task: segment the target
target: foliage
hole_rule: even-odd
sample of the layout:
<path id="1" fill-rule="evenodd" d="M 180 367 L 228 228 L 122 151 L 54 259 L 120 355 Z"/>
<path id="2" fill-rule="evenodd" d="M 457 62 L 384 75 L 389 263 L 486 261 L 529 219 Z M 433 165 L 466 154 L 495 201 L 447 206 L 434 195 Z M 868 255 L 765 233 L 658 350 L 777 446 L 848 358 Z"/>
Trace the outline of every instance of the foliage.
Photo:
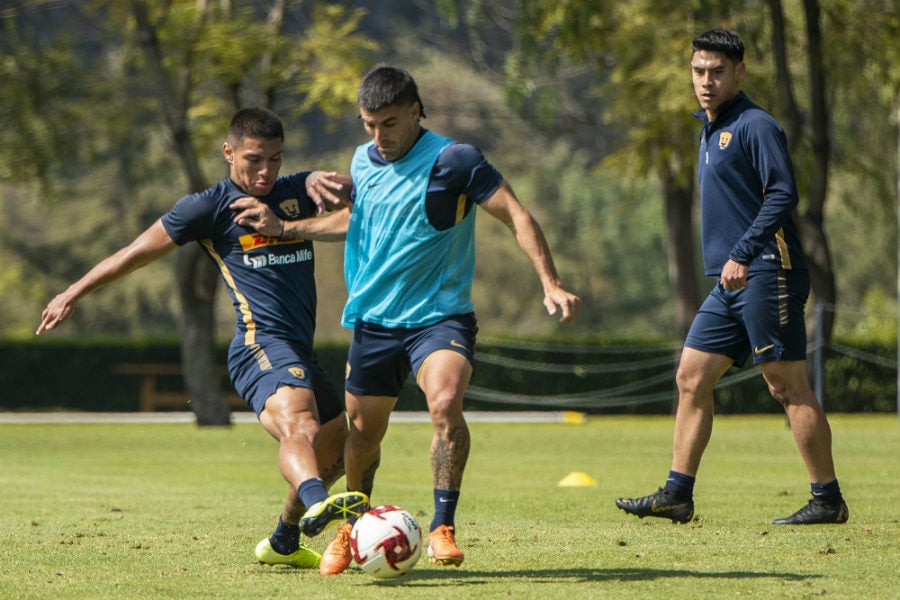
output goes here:
<path id="1" fill-rule="evenodd" d="M 287 489 L 276 468 L 277 445 L 256 422 L 202 431 L 191 425 L 134 423 L 0 425 L 0 453 L 6 459 L 0 477 L 4 490 L 4 531 L 0 541 L 0 596 L 21 599 L 256 598 L 306 597 L 312 598 L 423 599 L 463 597 L 572 599 L 579 598 L 874 597 L 897 598 L 896 553 L 900 530 L 895 514 L 884 508 L 900 501 L 897 458 L 900 448 L 895 415 L 831 417 L 838 473 L 851 510 L 849 523 L 838 526 L 772 527 L 770 519 L 788 514 L 805 503 L 809 487 L 789 431 L 780 417 L 718 418 L 695 491 L 698 519 L 684 526 L 627 516 L 613 506 L 615 497 L 650 492 L 665 478 L 671 441 L 672 418 L 596 418 L 583 425 L 470 423 L 473 443 L 457 517 L 457 539 L 467 558 L 459 570 L 430 565 L 423 559 L 409 576 L 388 584 L 378 583 L 354 567 L 339 576 L 323 578 L 317 572 L 259 565 L 253 556 L 254 545 L 273 531 Z M 387 432 L 374 500 L 404 506 L 426 526 L 432 512 L 431 474 L 427 454 L 432 432 L 430 423 L 393 423 Z M 598 481 L 595 487 L 559 487 L 558 482 L 573 471 L 583 471 Z M 320 552 L 332 534 L 328 532 L 308 542 Z"/>
<path id="2" fill-rule="evenodd" d="M 82 155 L 86 147 L 78 141 L 89 138 L 81 125 L 81 113 L 75 99 L 84 99 L 86 95 L 77 75 L 80 66 L 75 57 L 76 41 L 70 33 L 53 37 L 29 24 L 18 28 L 12 18 L 0 19 L 0 76 L 5 84 L 0 87 L 0 116 L 0 181 L 38 182 L 40 191 L 52 190 L 54 184 L 53 173 L 63 165 L 63 158 Z"/>
<path id="3" fill-rule="evenodd" d="M 75 340 L 55 337 L 34 339 L 17 342 L 6 340 L 0 342 L 0 362 L 4 367 L 0 372 L 0 410 L 53 410 L 66 408 L 93 411 L 131 412 L 139 409 L 140 381 L 138 376 L 117 372 L 122 364 L 154 364 L 177 365 L 181 363 L 181 350 L 176 337 L 156 335 L 150 338 L 108 338 L 86 337 Z M 337 389 L 341 389 L 347 350 L 347 345 L 321 344 L 317 347 L 319 362 L 334 376 Z M 160 391 L 182 391 L 186 388 L 180 375 L 158 377 Z M 227 343 L 216 348 L 217 363 L 224 366 L 227 353 Z M 225 389 L 233 389 L 226 376 L 221 380 Z"/>
<path id="4" fill-rule="evenodd" d="M 191 58 L 195 102 L 188 116 L 205 174 L 222 174 L 219 146 L 235 97 L 248 104 L 269 101 L 287 118 L 286 171 L 317 167 L 346 171 L 352 148 L 365 139 L 352 107 L 358 74 L 374 61 L 388 60 L 409 68 L 421 85 L 431 128 L 481 147 L 538 217 L 565 279 L 586 301 L 583 323 L 562 329 L 543 313 L 536 278 L 507 231 L 487 218 L 479 218 L 476 305 L 483 331 L 511 335 L 610 334 L 673 337 L 673 309 L 667 277 L 665 225 L 654 168 L 693 163 L 696 128 L 688 74 L 684 69 L 691 34 L 722 24 L 739 29 L 748 46 L 748 91 L 764 105 L 775 109 L 767 2 L 652 2 L 475 0 L 406 3 L 395 0 L 370 5 L 365 12 L 343 2 L 287 2 L 279 36 L 267 20 L 272 2 L 145 2 L 175 58 Z M 0 8 L 0 120 L 0 219 L 2 335 L 29 336 L 48 298 L 104 256 L 130 240 L 170 206 L 188 186 L 159 115 L 159 92 L 149 80 L 128 19 L 129 2 L 55 3 L 17 0 Z M 880 0 L 838 0 L 822 4 L 834 152 L 825 226 L 832 246 L 838 282 L 838 335 L 879 335 L 895 329 L 897 115 L 900 13 L 892 3 Z M 57 335 L 77 336 L 100 332 L 140 335 L 173 335 L 178 316 L 167 263 L 131 274 L 128 281 L 96 292 Z M 320 298 L 319 332 L 328 340 L 347 337 L 336 321 L 345 293 L 341 275 L 341 249 L 320 245 L 317 256 Z M 798 98 L 806 98 L 801 2 L 785 0 L 789 59 Z M 233 332 L 231 308 L 222 293 L 219 314 L 220 338 Z M 801 179 L 807 171 L 804 147 L 795 158 Z M 207 6 L 206 19 L 195 23 L 196 6 Z"/>
<path id="5" fill-rule="evenodd" d="M 515 44 L 508 61 L 509 86 L 516 106 L 524 99 L 564 112 L 570 89 L 564 75 L 584 65 L 597 83 L 587 92 L 599 99 L 604 123 L 615 125 L 620 135 L 603 164 L 613 175 L 628 177 L 649 171 L 681 178 L 690 176 L 697 125 L 688 115 L 694 108 L 686 66 L 690 37 L 710 27 L 725 26 L 738 30 L 747 45 L 748 74 L 744 87 L 752 98 L 778 115 L 779 104 L 775 92 L 770 11 L 781 3 L 674 2 L 561 0 L 544 2 L 515 2 Z M 872 286 L 891 293 L 891 281 L 874 274 L 887 268 L 895 274 L 896 212 L 896 103 L 899 96 L 897 39 L 900 16 L 896 6 L 876 0 L 855 0 L 822 4 L 826 71 L 834 141 L 826 229 L 831 233 L 846 226 L 859 236 L 835 234 L 834 251 L 840 298 L 857 307 Z M 810 102 L 803 5 L 789 0 L 784 5 L 790 83 L 806 116 Z M 802 197 L 808 194 L 813 161 L 809 132 L 803 132 L 794 160 Z M 854 249 L 876 241 L 888 261 L 860 261 Z M 552 127 L 553 121 L 536 121 Z"/>
<path id="6" fill-rule="evenodd" d="M 676 397 L 674 378 L 677 346 L 658 338 L 637 342 L 632 338 L 594 338 L 566 344 L 533 339 L 521 348 L 512 348 L 495 338 L 485 337 L 479 341 L 470 393 L 465 400 L 466 410 L 573 410 L 598 414 L 668 414 Z M 133 411 L 139 408 L 140 381 L 137 376 L 118 373 L 116 368 L 123 363 L 178 364 L 181 352 L 176 339 L 156 336 L 149 338 L 98 338 L 68 339 L 59 337 L 24 340 L 0 340 L 0 410 L 34 410 L 75 409 L 89 411 Z M 896 405 L 896 367 L 896 337 L 877 343 L 844 338 L 826 354 L 824 404 L 832 412 L 894 412 Z M 716 391 L 718 414 L 780 413 L 782 409 L 769 394 L 761 375 L 751 373 L 752 377 L 727 384 Z M 320 363 L 331 375 L 340 390 L 349 342 L 319 343 L 316 348 Z M 399 398 L 397 410 L 425 410 L 424 398 L 410 377 Z M 179 375 L 159 376 L 159 390 L 184 391 L 184 383 Z M 224 366 L 227 345 L 217 348 L 217 363 Z M 744 372 L 735 368 L 725 378 Z M 231 390 L 226 378 L 221 383 Z"/>
<path id="7" fill-rule="evenodd" d="M 346 110 L 355 101 L 355 84 L 374 45 L 356 30 L 365 10 L 319 4 L 307 15 L 295 10 L 281 31 L 271 18 L 282 3 L 274 3 L 267 14 L 261 2 L 216 3 L 139 1 L 128 3 L 95 0 L 76 7 L 22 1 L 17 9 L 0 11 L 0 24 L 10 35 L 0 39 L 0 64 L 7 82 L 0 91 L 1 115 L 21 115 L 0 129 L 0 194 L 3 198 L 0 244 L 9 257 L 0 268 L 0 290 L 6 303 L 16 299 L 2 326 L 4 334 L 30 335 L 48 298 L 103 257 L 129 242 L 181 196 L 208 179 L 200 171 L 222 173 L 219 146 L 235 105 L 276 103 L 291 122 L 315 106 L 322 111 Z M 177 311 L 170 277 L 155 264 L 129 277 L 129 285 L 116 285 L 95 294 L 66 326 L 73 334 L 96 331 L 143 333 L 172 333 L 175 329 Z M 146 33 L 158 39 L 171 88 L 161 90 L 138 43 Z M 210 156 L 198 170 L 189 165 L 181 149 L 192 145 Z M 150 25 L 139 32 L 134 21 L 139 9 L 145 11 Z M 225 332 L 231 325 L 230 308 L 222 301 Z M 166 103 L 176 105 L 177 110 L 162 111 Z"/>

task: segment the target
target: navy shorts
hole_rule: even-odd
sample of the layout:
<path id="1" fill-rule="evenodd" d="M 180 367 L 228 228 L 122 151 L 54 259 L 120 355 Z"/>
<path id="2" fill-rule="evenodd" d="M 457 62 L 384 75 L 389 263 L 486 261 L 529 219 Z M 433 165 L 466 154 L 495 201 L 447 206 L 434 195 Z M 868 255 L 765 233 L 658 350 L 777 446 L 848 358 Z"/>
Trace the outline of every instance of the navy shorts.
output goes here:
<path id="1" fill-rule="evenodd" d="M 780 270 L 776 271 L 756 271 L 748 274 L 746 288 L 727 292 L 719 281 L 701 306 L 686 337 L 685 346 L 707 352 L 728 356 L 740 367 L 752 353 L 753 364 L 776 361 L 805 360 L 807 342 L 804 312 L 810 288 L 809 271 Z"/>
<path id="2" fill-rule="evenodd" d="M 267 338 L 249 346 L 244 343 L 243 337 L 239 336 L 232 341 L 228 355 L 229 374 L 236 391 L 258 415 L 264 410 L 266 400 L 281 387 L 287 385 L 312 389 L 315 394 L 320 423 L 325 423 L 339 416 L 344 410 L 342 398 L 328 373 L 320 366 L 313 353 L 304 350 L 286 341 L 275 338 Z"/>
<path id="3" fill-rule="evenodd" d="M 359 322 L 355 325 L 353 337 L 349 351 L 345 387 L 347 391 L 356 395 L 397 397 L 409 374 L 417 372 L 427 357 L 438 350 L 451 350 L 463 355 L 469 362 L 473 362 L 477 323 L 474 313 L 450 317 L 430 326 L 418 328 L 385 328 L 371 323 Z"/>

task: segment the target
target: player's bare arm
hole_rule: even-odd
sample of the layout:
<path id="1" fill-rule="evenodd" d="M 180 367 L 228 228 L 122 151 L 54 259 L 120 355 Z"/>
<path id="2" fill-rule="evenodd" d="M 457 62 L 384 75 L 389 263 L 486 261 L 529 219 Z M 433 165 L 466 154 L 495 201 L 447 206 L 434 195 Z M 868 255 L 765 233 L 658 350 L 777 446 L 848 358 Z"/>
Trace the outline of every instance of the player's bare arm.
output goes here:
<path id="1" fill-rule="evenodd" d="M 241 226 L 248 227 L 264 235 L 284 239 L 307 239 L 315 241 L 343 241 L 346 236 L 350 212 L 348 208 L 343 208 L 321 217 L 287 221 L 280 218 L 265 204 L 253 197 L 243 197 L 233 202 L 229 206 L 235 213 L 234 222 Z"/>
<path id="2" fill-rule="evenodd" d="M 560 311 L 560 322 L 570 323 L 579 317 L 581 299 L 564 289 L 558 274 L 547 242 L 538 223 L 531 214 L 517 199 L 510 185 L 504 180 L 496 192 L 487 200 L 479 205 L 490 214 L 508 226 L 513 233 L 520 247 L 532 263 L 541 281 L 544 291 L 544 304 L 549 314 L 553 315 Z"/>
<path id="3" fill-rule="evenodd" d="M 158 259 L 177 247 L 162 224 L 161 220 L 157 220 L 146 230 L 127 246 L 97 264 L 81 278 L 52 300 L 43 311 L 41 322 L 36 331 L 37 336 L 52 329 L 71 316 L 78 301 L 96 288 L 122 277 L 135 270 Z"/>

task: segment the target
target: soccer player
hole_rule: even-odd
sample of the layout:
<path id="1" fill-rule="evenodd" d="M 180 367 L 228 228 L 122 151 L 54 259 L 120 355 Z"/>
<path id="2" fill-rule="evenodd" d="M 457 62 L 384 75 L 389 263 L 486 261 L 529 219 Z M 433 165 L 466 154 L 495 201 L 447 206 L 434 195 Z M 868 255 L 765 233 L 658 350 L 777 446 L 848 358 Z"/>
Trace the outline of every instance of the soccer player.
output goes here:
<path id="1" fill-rule="evenodd" d="M 47 305 L 36 334 L 51 330 L 71 315 L 77 302 L 89 292 L 163 256 L 179 246 L 192 241 L 199 242 L 219 270 L 233 300 L 237 329 L 228 353 L 228 369 L 235 388 L 256 413 L 265 430 L 279 442 L 278 462 L 281 473 L 290 485 L 288 499 L 273 535 L 257 545 L 255 553 L 260 562 L 316 569 L 321 556 L 300 542 L 300 532 L 314 536 L 329 524 L 360 513 L 368 502 L 362 493 L 344 493 L 328 496 L 327 487 L 343 474 L 343 450 L 348 428 L 340 397 L 326 372 L 318 364 L 313 349 L 316 309 L 313 240 L 342 240 L 346 226 L 346 209 L 313 219 L 326 200 L 311 188 L 317 177 L 333 175 L 320 172 L 302 172 L 279 178 L 284 138 L 283 124 L 275 114 L 262 108 L 247 108 L 234 114 L 222 149 L 231 176 L 203 192 L 186 196 L 128 245 L 102 261 Z M 268 206 L 282 219 L 290 221 L 306 238 L 282 240 L 277 236 L 264 236 L 235 222 L 236 214 L 228 207 L 233 200 L 249 195 Z"/>
<path id="2" fill-rule="evenodd" d="M 354 330 L 348 361 L 345 399 L 350 425 L 345 461 L 347 488 L 370 495 L 380 458 L 380 445 L 402 385 L 411 372 L 424 393 L 434 430 L 430 453 L 433 476 L 434 515 L 430 524 L 427 554 L 433 564 L 460 566 L 464 557 L 455 540 L 455 514 L 470 446 L 470 435 L 463 414 L 463 397 L 471 375 L 477 324 L 471 297 L 475 253 L 474 240 L 476 206 L 508 226 L 542 283 L 546 310 L 566 324 L 578 318 L 580 298 L 564 289 L 542 231 L 530 212 L 521 205 L 509 184 L 474 146 L 456 142 L 422 127 L 425 110 L 413 77 L 400 68 L 380 64 L 365 76 L 358 90 L 359 116 L 372 141 L 357 148 L 351 163 L 353 201 L 345 249 L 345 276 L 349 297 L 342 316 L 343 325 Z M 324 552 L 320 570 L 324 575 L 342 572 L 350 563 L 348 522 Z"/>
<path id="3" fill-rule="evenodd" d="M 806 341 L 804 308 L 809 292 L 809 276 L 792 213 L 799 200 L 784 132 L 773 118 L 750 100 L 739 88 L 745 71 L 743 42 L 732 31 L 717 29 L 702 34 L 693 40 L 691 63 L 694 91 L 702 109 L 694 113 L 704 124 L 700 140 L 699 163 L 702 250 L 706 274 L 719 280 L 699 310 L 688 333 L 676 376 L 679 398 L 675 419 L 672 466 L 664 487 L 645 497 L 616 499 L 616 506 L 633 515 L 663 517 L 682 524 L 694 518 L 693 488 L 701 457 L 711 436 L 714 408 L 713 387 L 731 364 L 742 365 L 750 355 L 759 366 L 772 396 L 784 406 L 795 441 L 811 481 L 812 499 L 792 515 L 772 521 L 777 524 L 845 523 L 849 514 L 834 471 L 829 423 L 809 384 L 805 371 Z"/>

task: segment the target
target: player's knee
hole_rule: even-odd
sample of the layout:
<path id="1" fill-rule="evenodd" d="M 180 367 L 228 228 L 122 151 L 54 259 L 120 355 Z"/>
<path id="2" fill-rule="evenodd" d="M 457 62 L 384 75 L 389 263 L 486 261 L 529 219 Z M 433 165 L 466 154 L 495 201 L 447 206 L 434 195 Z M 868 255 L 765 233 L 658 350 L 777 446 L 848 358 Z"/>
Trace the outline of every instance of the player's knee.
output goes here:
<path id="1" fill-rule="evenodd" d="M 681 396 L 698 396 L 701 390 L 702 379 L 695 370 L 679 367 L 676 373 L 675 381 L 678 391 Z"/>
<path id="2" fill-rule="evenodd" d="M 796 385 L 792 385 L 787 382 L 777 380 L 767 382 L 770 395 L 784 407 L 816 404 L 815 397 L 811 390 L 808 386 Z"/>
<path id="3" fill-rule="evenodd" d="M 356 451 L 367 451 L 378 448 L 384 436 L 386 430 L 386 426 L 376 426 L 370 422 L 363 426 L 358 423 L 350 429 L 348 436 L 348 444 Z"/>
<path id="4" fill-rule="evenodd" d="M 443 390 L 428 398 L 428 405 L 431 421 L 437 427 L 444 427 L 448 428 L 453 425 L 460 423 L 463 419 L 461 401 L 457 397 L 454 390 Z"/>

